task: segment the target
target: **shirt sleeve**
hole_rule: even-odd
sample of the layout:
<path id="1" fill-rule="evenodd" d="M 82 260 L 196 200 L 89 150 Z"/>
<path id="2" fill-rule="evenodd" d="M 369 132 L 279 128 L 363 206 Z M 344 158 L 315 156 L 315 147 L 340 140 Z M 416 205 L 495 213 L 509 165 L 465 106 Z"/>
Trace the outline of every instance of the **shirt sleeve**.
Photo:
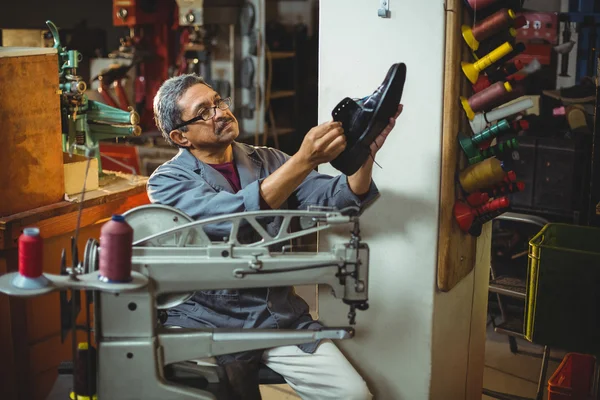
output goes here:
<path id="1" fill-rule="evenodd" d="M 226 191 L 217 191 L 202 179 L 195 179 L 191 177 L 184 171 L 179 171 L 176 166 L 165 165 L 151 176 L 147 185 L 147 191 L 151 202 L 170 206 L 181 210 L 195 220 L 229 214 L 250 211 L 257 211 L 261 209 L 259 187 L 262 179 L 254 182 L 234 194 Z"/>
<path id="2" fill-rule="evenodd" d="M 333 207 L 340 210 L 350 207 L 356 207 L 362 210 L 378 198 L 379 194 L 378 189 L 372 179 L 368 191 L 360 196 L 353 193 L 348 184 L 348 177 L 343 174 L 336 176 L 327 175 L 316 171 L 312 171 L 299 186 L 288 200 L 290 208 L 305 209 L 311 206 Z M 288 160 L 290 156 L 277 150 L 270 149 L 279 160 L 281 164 Z"/>

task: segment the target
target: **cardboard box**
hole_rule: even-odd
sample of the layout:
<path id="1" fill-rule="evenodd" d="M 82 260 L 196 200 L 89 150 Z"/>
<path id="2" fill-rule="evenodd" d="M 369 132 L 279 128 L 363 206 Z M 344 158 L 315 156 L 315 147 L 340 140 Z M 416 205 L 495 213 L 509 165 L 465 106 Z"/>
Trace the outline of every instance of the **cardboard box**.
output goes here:
<path id="1" fill-rule="evenodd" d="M 67 195 L 72 195 L 82 193 L 83 186 L 88 160 L 86 157 L 74 154 L 71 156 L 67 153 L 63 153 L 64 171 L 64 190 Z M 85 191 L 88 192 L 99 188 L 98 167 L 98 160 L 95 158 L 91 158 L 85 187 Z"/>

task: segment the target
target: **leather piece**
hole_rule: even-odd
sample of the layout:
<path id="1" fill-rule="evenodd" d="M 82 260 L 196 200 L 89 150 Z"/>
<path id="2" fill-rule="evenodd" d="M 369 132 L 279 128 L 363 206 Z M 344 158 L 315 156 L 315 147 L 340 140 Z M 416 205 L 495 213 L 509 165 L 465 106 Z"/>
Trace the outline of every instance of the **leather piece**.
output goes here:
<path id="1" fill-rule="evenodd" d="M 406 65 L 402 63 L 396 63 L 391 66 L 383 82 L 371 95 L 357 101 L 347 98 L 343 99 L 332 111 L 333 120 L 341 122 L 347 139 L 346 149 L 335 159 L 331 161 L 331 165 L 346 175 L 352 175 L 361 167 L 370 155 L 370 145 L 388 124 L 390 118 L 395 115 L 402 96 L 406 75 Z"/>

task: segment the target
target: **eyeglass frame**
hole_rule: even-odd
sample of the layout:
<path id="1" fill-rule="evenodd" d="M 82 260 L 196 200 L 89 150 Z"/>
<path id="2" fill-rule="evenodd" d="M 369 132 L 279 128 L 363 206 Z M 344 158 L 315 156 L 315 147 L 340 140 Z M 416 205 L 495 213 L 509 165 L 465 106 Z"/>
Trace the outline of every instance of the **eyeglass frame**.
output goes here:
<path id="1" fill-rule="evenodd" d="M 207 121 L 213 118 L 216 114 L 216 109 L 218 108 L 222 110 L 226 110 L 230 108 L 231 104 L 231 96 L 226 98 L 217 100 L 218 105 L 215 105 L 211 107 L 205 108 L 203 112 L 207 111 L 212 109 L 212 117 L 205 119 L 200 115 L 191 119 L 187 121 L 184 121 L 173 128 L 173 130 L 176 130 L 195 122 L 200 121 Z M 224 108 L 219 107 L 222 103 L 228 105 Z"/>

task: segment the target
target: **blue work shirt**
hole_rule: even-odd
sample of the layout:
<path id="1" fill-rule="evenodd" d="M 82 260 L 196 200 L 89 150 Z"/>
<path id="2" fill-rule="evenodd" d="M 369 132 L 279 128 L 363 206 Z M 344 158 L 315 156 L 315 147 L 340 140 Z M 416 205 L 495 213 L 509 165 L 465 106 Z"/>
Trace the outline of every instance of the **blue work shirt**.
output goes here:
<path id="1" fill-rule="evenodd" d="M 288 160 L 290 156 L 274 148 L 259 147 L 233 142 L 233 159 L 240 177 L 241 189 L 236 192 L 222 174 L 207 164 L 199 160 L 187 149 L 180 149 L 176 156 L 156 169 L 148 180 L 147 191 L 151 202 L 177 208 L 196 220 L 223 215 L 248 211 L 259 211 L 261 207 L 259 184 Z M 189 328 L 250 328 L 273 329 L 320 329 L 322 325 L 310 317 L 308 304 L 294 292 L 293 287 L 275 287 L 234 290 L 219 290 L 197 291 L 191 300 L 168 310 L 168 318 L 165 325 Z M 331 206 L 341 209 L 351 206 L 356 206 L 362 209 L 379 195 L 376 185 L 372 182 L 368 193 L 360 198 L 350 190 L 346 176 L 342 174 L 335 177 L 312 171 L 279 209 L 303 210 L 311 206 Z M 235 361 L 255 361 L 260 359 L 262 351 L 253 351 L 217 357 L 220 363 Z M 229 234 L 229 226 L 214 225 L 206 229 L 208 236 L 220 240 Z M 281 221 L 274 218 L 265 225 L 267 231 L 274 236 L 278 232 Z M 318 343 L 298 346 L 305 352 L 314 352 Z"/>

